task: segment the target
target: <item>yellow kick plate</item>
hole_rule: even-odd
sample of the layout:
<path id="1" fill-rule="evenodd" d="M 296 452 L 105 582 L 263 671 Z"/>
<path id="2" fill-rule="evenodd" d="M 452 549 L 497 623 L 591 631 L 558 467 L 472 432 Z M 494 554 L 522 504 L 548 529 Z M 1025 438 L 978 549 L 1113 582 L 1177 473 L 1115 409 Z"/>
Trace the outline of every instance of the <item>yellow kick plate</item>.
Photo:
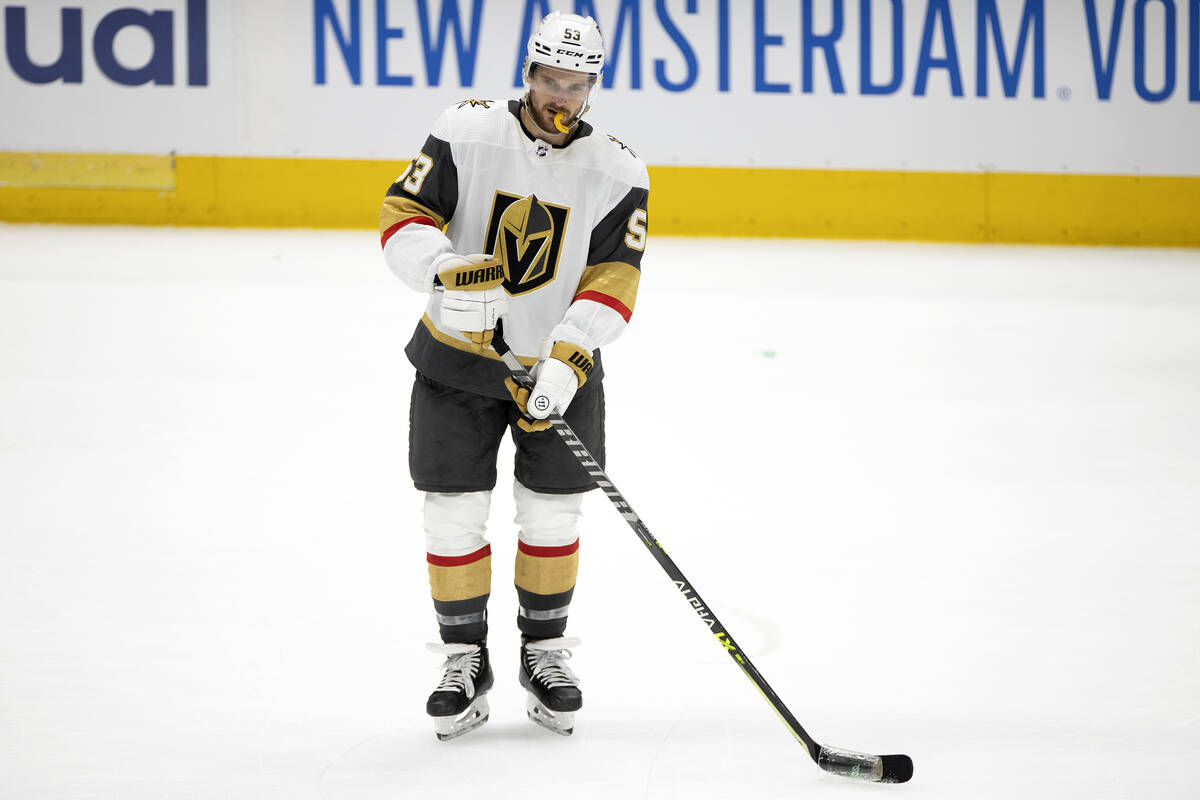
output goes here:
<path id="1" fill-rule="evenodd" d="M 0 154 L 0 187 L 107 189 L 155 190 L 174 190 L 176 186 L 175 157 L 171 155 L 60 153 L 30 153 L 9 152 Z"/>

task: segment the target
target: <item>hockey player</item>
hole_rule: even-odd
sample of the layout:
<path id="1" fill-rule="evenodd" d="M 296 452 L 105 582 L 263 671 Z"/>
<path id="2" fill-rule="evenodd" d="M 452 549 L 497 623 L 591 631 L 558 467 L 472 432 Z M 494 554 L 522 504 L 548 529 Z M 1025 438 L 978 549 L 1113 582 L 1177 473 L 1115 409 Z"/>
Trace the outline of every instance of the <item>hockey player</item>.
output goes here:
<path id="1" fill-rule="evenodd" d="M 410 470 L 416 489 L 425 492 L 423 515 L 430 585 L 442 643 L 430 647 L 446 656 L 442 681 L 426 703 L 439 739 L 454 738 L 485 723 L 493 675 L 487 643 L 487 604 L 491 589 L 491 551 L 485 533 L 500 441 L 510 431 L 516 450 L 513 488 L 518 532 L 515 578 L 521 639 L 519 684 L 526 689 L 529 718 L 560 734 L 571 734 L 582 697 L 576 677 L 565 663 L 577 641 L 564 636 L 577 573 L 582 496 L 595 485 L 551 429 L 547 416 L 561 413 L 597 460 L 604 460 L 604 398 L 600 349 L 623 333 L 633 311 L 647 234 L 648 174 L 642 161 L 619 140 L 596 132 L 583 118 L 599 88 L 605 56 L 603 39 L 593 18 L 554 12 L 543 18 L 528 42 L 523 71 L 525 95 L 507 103 L 473 100 L 456 104 L 441 114 L 421 151 L 387 192 L 381 213 L 381 237 L 386 265 L 411 288 L 429 295 L 427 307 L 405 351 L 416 370 L 410 410 Z M 500 317 L 506 342 L 536 377 L 533 391 L 518 388 L 490 344 Z"/>

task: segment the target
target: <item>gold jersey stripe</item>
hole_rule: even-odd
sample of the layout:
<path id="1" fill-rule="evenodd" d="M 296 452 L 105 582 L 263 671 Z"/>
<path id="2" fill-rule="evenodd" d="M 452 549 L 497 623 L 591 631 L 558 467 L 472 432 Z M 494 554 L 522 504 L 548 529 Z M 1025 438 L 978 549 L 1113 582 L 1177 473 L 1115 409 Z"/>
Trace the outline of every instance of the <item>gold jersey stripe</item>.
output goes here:
<path id="1" fill-rule="evenodd" d="M 490 593 L 491 567 L 491 555 L 466 565 L 447 567 L 428 564 L 428 570 L 433 600 L 447 602 L 471 599 Z"/>
<path id="2" fill-rule="evenodd" d="M 515 573 L 515 583 L 518 588 L 540 595 L 551 595 L 566 592 L 575 586 L 578 571 L 579 557 L 578 551 L 565 556 L 551 557 L 537 557 L 518 551 L 516 558 Z"/>
<path id="3" fill-rule="evenodd" d="M 501 357 L 493 350 L 486 350 L 481 353 L 472 343 L 465 339 L 458 339 L 438 329 L 429 316 L 425 314 L 422 318 L 422 322 L 433 337 L 441 343 L 472 354 L 499 361 Z M 530 368 L 538 362 L 537 358 L 518 356 L 518 359 L 523 366 Z"/>
<path id="4" fill-rule="evenodd" d="M 380 234 L 384 233 L 396 224 L 415 217 L 427 217 L 433 220 L 439 229 L 445 227 L 445 220 L 424 206 L 408 198 L 400 196 L 386 196 L 383 202 L 380 213 Z"/>
<path id="5" fill-rule="evenodd" d="M 634 308 L 640 277 L 640 270 L 624 262 L 605 262 L 586 267 L 578 287 L 576 295 L 586 292 L 597 292 L 616 299 L 632 312 Z"/>

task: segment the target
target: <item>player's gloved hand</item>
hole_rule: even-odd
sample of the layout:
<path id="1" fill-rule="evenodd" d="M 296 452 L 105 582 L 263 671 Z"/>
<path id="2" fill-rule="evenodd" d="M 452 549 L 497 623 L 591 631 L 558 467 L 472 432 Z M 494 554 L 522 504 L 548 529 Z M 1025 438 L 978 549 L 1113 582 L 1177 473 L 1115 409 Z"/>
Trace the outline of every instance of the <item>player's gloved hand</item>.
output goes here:
<path id="1" fill-rule="evenodd" d="M 510 378 L 505 380 L 507 387 L 521 411 L 534 421 L 520 420 L 518 426 L 528 431 L 544 430 L 551 426 L 547 418 L 551 413 L 564 414 L 569 406 L 577 390 L 584 385 L 593 367 L 591 353 L 581 346 L 566 341 L 543 342 L 541 359 L 531 373 L 536 380 L 532 392 L 520 386 Z"/>
<path id="2" fill-rule="evenodd" d="M 528 401 L 531 391 L 519 385 L 512 377 L 505 378 L 505 385 L 507 389 L 523 415 L 517 422 L 519 428 L 528 432 L 536 432 L 549 429 L 552 425 L 549 420 L 530 418 L 528 410 Z"/>
<path id="3" fill-rule="evenodd" d="M 471 342 L 473 351 L 483 354 L 490 346 L 496 321 L 508 311 L 508 295 L 502 284 L 505 276 L 502 261 L 488 254 L 475 254 L 469 255 L 447 254 L 438 259 L 434 265 L 439 281 L 444 288 L 441 307 L 441 321 L 446 325 L 462 331 Z"/>

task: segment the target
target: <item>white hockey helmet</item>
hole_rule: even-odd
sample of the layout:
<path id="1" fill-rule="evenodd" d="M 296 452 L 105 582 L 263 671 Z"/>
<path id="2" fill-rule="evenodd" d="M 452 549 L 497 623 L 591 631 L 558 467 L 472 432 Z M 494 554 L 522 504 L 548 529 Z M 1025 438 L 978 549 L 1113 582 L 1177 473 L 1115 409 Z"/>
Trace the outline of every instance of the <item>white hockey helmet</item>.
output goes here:
<path id="1" fill-rule="evenodd" d="M 523 64 L 522 77 L 526 86 L 530 86 L 532 69 L 535 64 L 560 69 L 581 72 L 591 76 L 592 88 L 585 103 L 578 116 L 582 116 L 590 105 L 601 83 L 605 58 L 605 46 L 598 24 L 592 17 L 553 11 L 541 20 L 527 43 L 527 54 Z"/>

